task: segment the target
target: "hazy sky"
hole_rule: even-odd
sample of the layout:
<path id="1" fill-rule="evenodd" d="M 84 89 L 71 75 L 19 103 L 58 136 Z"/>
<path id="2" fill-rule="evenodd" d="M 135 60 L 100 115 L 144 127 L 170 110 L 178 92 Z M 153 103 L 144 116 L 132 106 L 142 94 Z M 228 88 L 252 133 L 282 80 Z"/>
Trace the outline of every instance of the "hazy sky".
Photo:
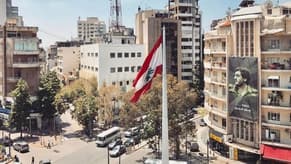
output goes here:
<path id="1" fill-rule="evenodd" d="M 19 14 L 23 17 L 25 26 L 35 26 L 39 27 L 39 31 L 38 35 L 40 39 L 42 39 L 43 46 L 46 47 L 56 41 L 60 41 L 69 40 L 77 36 L 77 23 L 78 17 L 85 19 L 88 17 L 97 17 L 106 22 L 107 27 L 108 27 L 110 15 L 110 0 L 12 0 L 13 5 L 19 7 Z M 202 26 L 207 31 L 212 20 L 215 19 L 224 17 L 228 8 L 234 9 L 237 8 L 241 0 L 200 0 L 199 3 L 202 14 Z M 122 6 L 122 14 L 123 16 L 122 21 L 125 26 L 134 28 L 135 17 L 139 5 L 143 10 L 148 9 L 164 9 L 168 2 L 168 0 L 121 0 Z M 261 3 L 266 0 L 257 0 L 256 3 Z M 289 0 L 280 0 L 280 3 L 285 2 Z M 273 1 L 277 3 L 277 0 Z"/>

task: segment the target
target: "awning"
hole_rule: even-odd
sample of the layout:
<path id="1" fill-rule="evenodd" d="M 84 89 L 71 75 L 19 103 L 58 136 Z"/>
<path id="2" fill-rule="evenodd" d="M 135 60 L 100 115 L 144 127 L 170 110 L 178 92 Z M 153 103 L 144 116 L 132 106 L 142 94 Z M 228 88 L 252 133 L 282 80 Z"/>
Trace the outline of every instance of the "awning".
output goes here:
<path id="1" fill-rule="evenodd" d="M 261 153 L 264 159 L 265 158 L 274 160 L 279 161 L 290 163 L 291 161 L 291 149 L 277 147 L 261 144 L 260 149 Z"/>
<path id="2" fill-rule="evenodd" d="M 269 76 L 268 79 L 275 79 L 279 80 L 281 78 L 278 76 Z"/>

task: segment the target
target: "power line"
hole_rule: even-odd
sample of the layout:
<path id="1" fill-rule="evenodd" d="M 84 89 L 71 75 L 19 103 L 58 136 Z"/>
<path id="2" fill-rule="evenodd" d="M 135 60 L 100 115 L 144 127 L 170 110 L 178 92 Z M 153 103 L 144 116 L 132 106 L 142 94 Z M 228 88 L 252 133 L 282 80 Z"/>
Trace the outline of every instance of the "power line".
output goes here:
<path id="1" fill-rule="evenodd" d="M 59 36 L 59 35 L 48 32 L 40 28 L 39 27 L 39 32 L 41 32 L 48 35 L 60 40 L 68 40 L 68 38 L 61 36 Z"/>

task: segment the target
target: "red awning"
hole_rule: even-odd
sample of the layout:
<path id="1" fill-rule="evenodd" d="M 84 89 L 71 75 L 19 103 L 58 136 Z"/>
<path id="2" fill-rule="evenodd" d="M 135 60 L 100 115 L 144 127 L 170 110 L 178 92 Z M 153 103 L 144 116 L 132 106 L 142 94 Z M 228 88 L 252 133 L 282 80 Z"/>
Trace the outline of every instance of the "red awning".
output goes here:
<path id="1" fill-rule="evenodd" d="M 271 159 L 279 161 L 286 162 L 290 163 L 291 161 L 291 149 L 284 148 L 271 146 L 267 145 L 265 145 L 261 144 L 260 150 L 263 157 L 264 158 Z"/>

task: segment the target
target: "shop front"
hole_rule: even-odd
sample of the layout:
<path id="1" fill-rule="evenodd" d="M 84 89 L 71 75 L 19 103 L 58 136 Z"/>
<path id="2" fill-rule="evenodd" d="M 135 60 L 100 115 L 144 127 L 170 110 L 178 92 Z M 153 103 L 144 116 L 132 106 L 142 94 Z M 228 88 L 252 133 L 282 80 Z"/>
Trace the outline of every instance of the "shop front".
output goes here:
<path id="1" fill-rule="evenodd" d="M 229 148 L 228 146 L 224 144 L 223 139 L 223 134 L 212 129 L 210 129 L 209 132 L 209 146 L 212 150 L 217 152 L 221 154 L 223 156 L 228 158 L 229 154 Z"/>
<path id="2" fill-rule="evenodd" d="M 278 147 L 269 145 L 261 144 L 260 148 L 262 159 L 264 162 L 271 163 L 291 163 L 291 149 L 289 148 Z"/>

